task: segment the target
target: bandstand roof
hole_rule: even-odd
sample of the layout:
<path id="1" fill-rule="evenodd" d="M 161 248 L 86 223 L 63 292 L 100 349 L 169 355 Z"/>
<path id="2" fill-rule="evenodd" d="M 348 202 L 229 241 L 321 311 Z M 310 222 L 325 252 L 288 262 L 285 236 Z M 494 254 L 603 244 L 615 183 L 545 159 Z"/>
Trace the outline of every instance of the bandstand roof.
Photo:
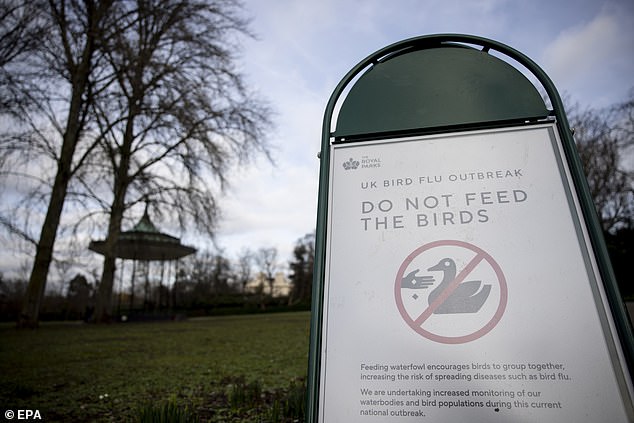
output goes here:
<path id="1" fill-rule="evenodd" d="M 152 261 L 175 260 L 197 252 L 195 248 L 181 244 L 180 239 L 159 231 L 150 219 L 146 208 L 144 214 L 138 223 L 134 226 L 132 230 L 121 232 L 115 248 L 115 255 L 118 258 L 145 261 Z M 106 251 L 106 240 L 90 241 L 89 249 L 100 254 L 105 255 Z"/>

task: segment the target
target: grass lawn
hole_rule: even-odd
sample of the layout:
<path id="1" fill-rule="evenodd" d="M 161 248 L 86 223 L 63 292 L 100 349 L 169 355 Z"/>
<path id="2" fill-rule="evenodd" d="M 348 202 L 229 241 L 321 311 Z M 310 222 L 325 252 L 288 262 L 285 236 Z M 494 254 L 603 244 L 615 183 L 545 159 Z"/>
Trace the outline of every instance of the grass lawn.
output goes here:
<path id="1" fill-rule="evenodd" d="M 304 378 L 307 370 L 310 313 L 306 312 L 286 313 L 217 317 L 174 322 L 131 323 L 99 326 L 76 323 L 43 323 L 37 331 L 16 330 L 13 325 L 0 325 L 0 409 L 38 409 L 44 421 L 136 421 L 140 409 L 167 403 L 188 408 L 204 421 L 265 421 L 247 409 L 248 404 L 230 400 L 238 397 L 236 387 L 255 390 L 257 396 L 264 398 L 288 389 L 292 381 Z"/>

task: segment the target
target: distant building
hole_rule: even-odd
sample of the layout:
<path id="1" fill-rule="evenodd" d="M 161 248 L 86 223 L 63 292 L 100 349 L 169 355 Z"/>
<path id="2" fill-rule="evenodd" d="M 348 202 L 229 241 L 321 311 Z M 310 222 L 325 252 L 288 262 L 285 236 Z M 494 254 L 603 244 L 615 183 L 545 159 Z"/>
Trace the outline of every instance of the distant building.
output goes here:
<path id="1" fill-rule="evenodd" d="M 265 274 L 260 272 L 250 281 L 246 285 L 246 291 L 252 293 L 257 293 L 261 292 L 268 295 L 272 295 L 274 297 L 289 296 L 291 289 L 290 281 L 286 277 L 283 272 L 276 272 L 273 284 L 273 292 L 271 292 L 271 287 L 267 279 Z"/>

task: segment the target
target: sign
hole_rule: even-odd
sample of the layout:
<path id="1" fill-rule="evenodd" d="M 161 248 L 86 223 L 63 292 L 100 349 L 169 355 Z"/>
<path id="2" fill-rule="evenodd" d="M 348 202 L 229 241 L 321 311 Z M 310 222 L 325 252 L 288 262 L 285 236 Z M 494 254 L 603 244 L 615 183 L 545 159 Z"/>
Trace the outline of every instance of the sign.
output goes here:
<path id="1" fill-rule="evenodd" d="M 338 144 L 330 146 L 330 170 L 318 413 L 320 422 L 399 422 L 403 421 L 468 422 L 523 421 L 632 422 L 632 389 L 606 300 L 584 223 L 554 123 L 537 125 Z"/>

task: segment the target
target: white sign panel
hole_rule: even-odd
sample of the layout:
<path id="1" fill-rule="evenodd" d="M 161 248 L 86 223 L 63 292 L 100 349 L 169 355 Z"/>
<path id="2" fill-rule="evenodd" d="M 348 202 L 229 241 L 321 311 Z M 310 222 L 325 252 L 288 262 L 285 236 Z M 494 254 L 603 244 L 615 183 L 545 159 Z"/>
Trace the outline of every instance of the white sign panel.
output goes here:
<path id="1" fill-rule="evenodd" d="M 511 422 L 623 422 L 632 421 L 631 385 L 613 327 L 580 214 L 569 180 L 555 126 L 548 125 L 333 145 L 331 155 L 327 249 L 322 338 L 319 414 L 321 422 Z"/>

